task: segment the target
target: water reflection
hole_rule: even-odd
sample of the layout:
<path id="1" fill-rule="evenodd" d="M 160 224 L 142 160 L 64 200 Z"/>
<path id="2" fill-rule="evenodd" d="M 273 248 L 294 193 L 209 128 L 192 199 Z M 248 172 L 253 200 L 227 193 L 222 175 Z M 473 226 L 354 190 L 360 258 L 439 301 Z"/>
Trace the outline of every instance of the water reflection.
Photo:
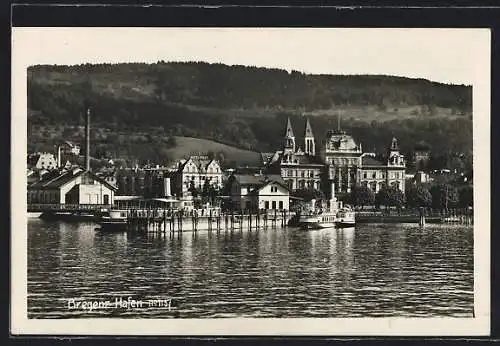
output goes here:
<path id="1" fill-rule="evenodd" d="M 211 232 L 186 232 L 181 235 L 137 235 L 96 232 L 94 224 L 68 224 L 60 222 L 36 222 L 28 221 L 28 305 L 30 318 L 90 317 L 97 316 L 184 318 L 217 317 L 351 317 L 374 316 L 471 316 L 473 304 L 473 245 L 471 228 L 416 227 L 412 225 L 360 225 L 355 228 L 329 229 L 306 232 L 290 228 Z M 142 299 L 166 297 L 172 298 L 172 312 L 158 307 L 139 310 L 111 309 L 88 312 L 67 308 L 68 298 L 95 299 L 112 299 L 129 296 Z"/>

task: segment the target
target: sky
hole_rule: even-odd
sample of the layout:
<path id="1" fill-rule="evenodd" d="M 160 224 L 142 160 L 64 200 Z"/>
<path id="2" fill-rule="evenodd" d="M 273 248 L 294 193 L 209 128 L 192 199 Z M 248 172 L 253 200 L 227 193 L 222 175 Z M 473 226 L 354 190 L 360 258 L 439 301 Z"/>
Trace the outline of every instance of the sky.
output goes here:
<path id="1" fill-rule="evenodd" d="M 483 53 L 485 42 L 489 44 L 489 29 L 375 29 L 265 28 L 86 28 L 13 28 L 13 50 L 25 44 L 29 49 L 23 58 L 29 65 L 42 64 L 72 65 L 86 63 L 150 62 L 165 61 L 199 61 L 277 68 L 316 74 L 378 74 L 422 78 L 444 83 L 472 85 L 479 60 L 479 52 Z"/>

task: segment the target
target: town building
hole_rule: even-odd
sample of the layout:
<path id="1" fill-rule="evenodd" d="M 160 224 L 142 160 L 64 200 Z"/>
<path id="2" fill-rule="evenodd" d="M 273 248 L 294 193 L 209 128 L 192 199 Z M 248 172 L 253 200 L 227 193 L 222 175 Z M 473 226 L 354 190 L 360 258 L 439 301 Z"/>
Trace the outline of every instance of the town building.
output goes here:
<path id="1" fill-rule="evenodd" d="M 65 154 L 73 155 L 77 156 L 80 155 L 80 146 L 73 143 L 69 141 L 65 141 L 63 146 L 62 147 L 62 152 Z"/>
<path id="2" fill-rule="evenodd" d="M 293 191 L 301 189 L 321 189 L 322 174 L 324 166 L 316 152 L 315 140 L 309 120 L 307 118 L 304 134 L 304 150 L 297 145 L 295 136 L 290 119 L 288 117 L 282 150 L 277 151 L 272 155 L 266 154 L 268 172 L 281 175 L 289 189 Z"/>
<path id="3" fill-rule="evenodd" d="M 50 172 L 42 176 L 40 180 L 29 185 L 27 193 L 27 199 L 29 204 L 87 204 L 112 205 L 114 202 L 114 198 L 117 188 L 91 172 L 80 168 L 76 168 L 71 170 L 55 171 Z"/>
<path id="4" fill-rule="evenodd" d="M 384 161 L 379 160 L 372 155 L 374 154 L 365 154 L 361 155 L 361 165 L 359 168 L 357 178 L 357 183 L 363 186 L 368 186 L 372 191 L 376 193 L 385 187 L 394 187 L 404 192 L 405 191 L 406 165 L 404 157 L 400 152 L 398 142 L 396 138 L 393 138 L 389 147 Z"/>
<path id="5" fill-rule="evenodd" d="M 173 193 L 181 197 L 189 194 L 190 187 L 193 187 L 197 189 L 202 189 L 206 182 L 210 185 L 218 189 L 222 188 L 223 184 L 223 172 L 220 165 L 217 160 L 211 159 L 207 156 L 192 156 L 187 159 L 181 160 L 173 171 L 172 177 L 173 183 Z"/>
<path id="6" fill-rule="evenodd" d="M 431 154 L 431 150 L 429 145 L 423 142 L 420 142 L 414 146 L 413 153 L 413 159 L 415 166 L 416 171 L 427 170 Z"/>
<path id="7" fill-rule="evenodd" d="M 28 155 L 27 164 L 29 168 L 40 170 L 52 170 L 58 168 L 58 163 L 53 153 L 42 152 L 44 153 L 37 153 Z"/>
<path id="8" fill-rule="evenodd" d="M 234 174 L 229 178 L 228 183 L 230 187 L 230 198 L 233 209 L 257 211 L 257 209 L 262 210 L 289 210 L 289 206 L 290 192 L 288 187 L 280 175 Z"/>
<path id="9" fill-rule="evenodd" d="M 355 185 L 357 180 L 358 171 L 362 164 L 361 160 L 362 152 L 362 146 L 355 141 L 353 137 L 344 132 L 339 129 L 336 131 L 328 131 L 321 145 L 320 156 L 325 165 L 326 177 L 327 183 L 324 185 L 329 187 L 333 185 L 336 189 L 335 193 L 340 196 L 350 193 L 352 189 Z M 331 191 L 324 191 L 331 194 Z"/>
<path id="10" fill-rule="evenodd" d="M 377 192 L 384 186 L 396 186 L 404 192 L 404 186 L 406 165 L 404 157 L 400 154 L 398 141 L 394 137 L 383 161 L 377 160 L 375 154 L 369 153 L 363 154 L 361 143 L 357 143 L 352 136 L 339 128 L 335 131 L 327 131 L 325 138 L 317 145 L 309 119 L 307 119 L 303 138 L 304 150 L 297 146 L 294 132 L 290 119 L 288 119 L 284 137 L 283 149 L 272 154 L 266 153 L 262 154 L 263 159 L 267 161 L 266 165 L 268 173 L 281 175 L 290 190 L 307 189 L 311 188 L 321 190 L 328 196 L 336 195 L 341 198 L 351 192 L 356 184 L 365 184 Z M 333 186 L 336 191 L 330 191 Z"/>

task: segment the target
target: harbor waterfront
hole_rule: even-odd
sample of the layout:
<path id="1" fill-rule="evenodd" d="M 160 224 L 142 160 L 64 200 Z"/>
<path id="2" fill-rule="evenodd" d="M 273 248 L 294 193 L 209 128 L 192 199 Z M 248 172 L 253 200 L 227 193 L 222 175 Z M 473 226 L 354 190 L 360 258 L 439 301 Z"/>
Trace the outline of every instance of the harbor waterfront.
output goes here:
<path id="1" fill-rule="evenodd" d="M 352 228 L 304 231 L 291 227 L 271 227 L 255 229 L 237 228 L 217 231 L 182 232 L 170 237 L 169 232 L 131 233 L 124 232 L 108 233 L 97 231 L 98 225 L 93 222 L 70 222 L 36 219 L 28 219 L 28 318 L 79 318 L 102 317 L 135 318 L 298 317 L 474 317 L 473 226 L 457 224 L 428 224 L 423 228 L 414 223 L 374 224 L 358 224 Z"/>

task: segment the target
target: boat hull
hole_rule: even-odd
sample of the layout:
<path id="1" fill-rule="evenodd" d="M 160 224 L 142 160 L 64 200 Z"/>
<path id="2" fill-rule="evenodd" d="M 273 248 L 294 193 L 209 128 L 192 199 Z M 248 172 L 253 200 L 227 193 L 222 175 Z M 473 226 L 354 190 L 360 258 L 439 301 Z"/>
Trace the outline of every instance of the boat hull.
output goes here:
<path id="1" fill-rule="evenodd" d="M 126 225 L 128 224 L 125 222 L 115 222 L 111 221 L 109 222 L 100 222 L 99 224 L 100 228 L 98 229 L 99 231 L 108 232 L 123 232 L 127 230 Z"/>
<path id="2" fill-rule="evenodd" d="M 348 210 L 341 210 L 336 213 L 331 213 L 331 212 L 318 215 L 309 215 L 301 217 L 299 221 L 299 226 L 303 229 L 311 229 L 334 228 L 346 228 L 355 226 L 355 215 L 354 211 Z"/>
<path id="3" fill-rule="evenodd" d="M 315 229 L 331 228 L 335 227 L 335 215 L 331 214 L 323 214 L 325 215 L 309 216 L 304 216 L 299 219 L 299 227 L 304 230 Z"/>
<path id="4" fill-rule="evenodd" d="M 350 221 L 343 222 L 345 221 L 338 221 L 340 222 L 336 222 L 335 225 L 338 228 L 348 228 L 353 227 L 355 226 L 355 222 L 353 221 L 348 222 Z"/>
<path id="5" fill-rule="evenodd" d="M 40 216 L 44 213 L 40 212 L 28 212 L 27 215 L 28 218 L 40 218 Z"/>

